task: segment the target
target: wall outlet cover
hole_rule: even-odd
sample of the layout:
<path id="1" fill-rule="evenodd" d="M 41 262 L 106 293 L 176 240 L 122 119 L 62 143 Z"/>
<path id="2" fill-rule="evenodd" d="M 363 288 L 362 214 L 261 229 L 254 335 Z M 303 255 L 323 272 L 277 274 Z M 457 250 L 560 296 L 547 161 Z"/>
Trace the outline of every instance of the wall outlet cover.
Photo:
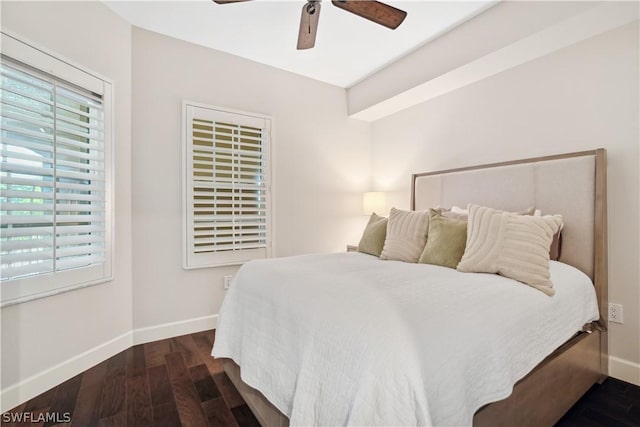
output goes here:
<path id="1" fill-rule="evenodd" d="M 232 281 L 233 277 L 232 275 L 225 275 L 223 278 L 224 290 L 229 289 L 230 286 Z"/>
<path id="2" fill-rule="evenodd" d="M 623 324 L 623 308 L 621 304 L 609 303 L 608 308 L 608 320 L 611 322 Z"/>

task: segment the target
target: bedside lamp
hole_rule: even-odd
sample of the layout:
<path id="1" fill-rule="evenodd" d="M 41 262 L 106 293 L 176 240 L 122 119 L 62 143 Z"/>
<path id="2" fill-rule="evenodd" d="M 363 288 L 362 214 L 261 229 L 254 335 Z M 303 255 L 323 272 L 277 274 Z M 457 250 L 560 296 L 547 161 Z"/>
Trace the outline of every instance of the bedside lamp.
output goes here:
<path id="1" fill-rule="evenodd" d="M 386 215 L 386 197 L 384 192 L 365 192 L 363 196 L 363 211 L 365 215 L 370 215 L 375 212 L 379 215 Z"/>

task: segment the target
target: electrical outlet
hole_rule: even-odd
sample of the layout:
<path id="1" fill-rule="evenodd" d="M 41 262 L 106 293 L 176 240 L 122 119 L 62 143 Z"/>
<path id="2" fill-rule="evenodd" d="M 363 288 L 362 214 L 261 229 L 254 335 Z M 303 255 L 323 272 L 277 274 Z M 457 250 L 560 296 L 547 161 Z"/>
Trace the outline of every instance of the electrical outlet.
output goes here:
<path id="1" fill-rule="evenodd" d="M 608 319 L 609 321 L 622 324 L 623 322 L 623 308 L 621 304 L 608 303 Z"/>
<path id="2" fill-rule="evenodd" d="M 225 275 L 223 278 L 223 282 L 224 288 L 225 290 L 229 289 L 230 286 L 232 281 L 233 276 L 231 275 Z"/>

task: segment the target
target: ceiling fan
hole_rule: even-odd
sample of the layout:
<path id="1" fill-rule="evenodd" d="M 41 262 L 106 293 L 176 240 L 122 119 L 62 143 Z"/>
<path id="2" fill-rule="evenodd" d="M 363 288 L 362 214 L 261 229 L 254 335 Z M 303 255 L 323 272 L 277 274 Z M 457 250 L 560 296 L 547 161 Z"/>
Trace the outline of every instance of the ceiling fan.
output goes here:
<path id="1" fill-rule="evenodd" d="M 406 12 L 381 2 L 369 0 L 332 0 L 333 5 L 376 23 L 391 29 L 396 29 L 403 21 L 407 14 Z M 298 50 L 314 48 L 321 5 L 321 0 L 307 0 L 307 3 L 303 6 L 297 45 Z M 224 4 L 244 2 L 250 0 L 212 0 L 218 4 Z"/>

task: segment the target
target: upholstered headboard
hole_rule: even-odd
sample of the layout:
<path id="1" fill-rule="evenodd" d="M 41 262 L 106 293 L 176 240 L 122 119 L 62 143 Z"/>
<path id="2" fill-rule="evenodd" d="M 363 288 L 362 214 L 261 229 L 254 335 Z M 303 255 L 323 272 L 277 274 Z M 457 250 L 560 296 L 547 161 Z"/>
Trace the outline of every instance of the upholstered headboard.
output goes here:
<path id="1" fill-rule="evenodd" d="M 506 162 L 434 172 L 414 174 L 412 178 L 412 209 L 419 210 L 437 206 L 444 207 L 458 206 L 465 207 L 470 203 L 511 211 L 519 211 L 533 206 L 544 214 L 562 214 L 564 222 L 562 249 L 560 260 L 583 271 L 594 281 L 600 304 L 601 315 L 605 314 L 607 296 L 606 153 L 604 149 Z"/>

